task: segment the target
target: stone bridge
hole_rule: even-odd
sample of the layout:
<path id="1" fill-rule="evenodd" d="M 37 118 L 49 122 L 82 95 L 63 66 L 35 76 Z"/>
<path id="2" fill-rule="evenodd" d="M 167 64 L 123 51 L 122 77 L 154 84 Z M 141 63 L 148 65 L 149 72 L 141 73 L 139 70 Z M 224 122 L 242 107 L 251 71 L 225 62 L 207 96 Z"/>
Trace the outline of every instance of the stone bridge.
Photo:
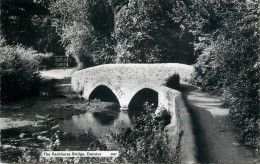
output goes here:
<path id="1" fill-rule="evenodd" d="M 174 94 L 172 89 L 168 88 L 166 84 L 169 78 L 173 76 L 175 73 L 179 73 L 182 81 L 189 77 L 193 69 L 192 67 L 187 65 L 174 63 L 169 63 L 167 64 L 107 64 L 85 69 L 80 71 L 75 72 L 72 76 L 72 89 L 77 92 L 82 93 L 84 98 L 89 99 L 94 91 L 101 87 L 106 88 L 114 94 L 120 105 L 121 109 L 128 109 L 129 105 L 131 101 L 137 93 L 143 90 L 150 90 L 154 92 L 146 92 L 149 93 L 158 93 L 158 106 L 163 107 L 167 109 L 172 102 Z M 107 93 L 105 90 L 103 94 Z"/>
<path id="2" fill-rule="evenodd" d="M 171 147 L 175 149 L 180 141 L 182 145 L 181 154 L 182 162 L 189 163 L 196 163 L 195 155 L 194 154 L 196 147 L 194 146 L 195 141 L 192 135 L 191 124 L 185 103 L 182 98 L 182 94 L 176 90 L 167 86 L 170 78 L 177 72 L 180 76 L 180 81 L 182 82 L 189 79 L 191 74 L 194 70 L 192 66 L 170 63 L 172 64 L 107 64 L 85 69 L 74 73 L 71 80 L 73 90 L 82 94 L 84 98 L 88 99 L 95 98 L 95 96 L 102 98 L 114 98 L 113 101 L 118 102 L 123 110 L 127 109 L 131 110 L 131 105 L 137 103 L 139 99 L 146 100 L 145 98 L 151 98 L 152 102 L 155 102 L 157 107 L 156 114 L 162 109 L 168 110 L 171 114 L 171 123 L 164 128 L 169 137 Z M 180 136 L 183 138 L 180 140 Z"/>

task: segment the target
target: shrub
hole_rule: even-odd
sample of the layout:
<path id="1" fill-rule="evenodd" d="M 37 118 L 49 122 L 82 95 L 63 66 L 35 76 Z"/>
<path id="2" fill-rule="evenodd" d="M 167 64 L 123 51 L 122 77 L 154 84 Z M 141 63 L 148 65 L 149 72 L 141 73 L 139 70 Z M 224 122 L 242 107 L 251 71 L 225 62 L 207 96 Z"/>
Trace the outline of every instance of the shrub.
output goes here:
<path id="1" fill-rule="evenodd" d="M 35 51 L 31 49 L 27 49 L 21 46 L 11 46 L 5 45 L 5 41 L 1 39 L 0 44 L 0 62 L 1 84 L 1 103 L 11 102 L 25 96 L 37 95 L 39 94 L 40 78 L 39 73 L 37 73 L 37 66 L 50 56 L 50 55 L 39 54 Z"/>
<path id="2" fill-rule="evenodd" d="M 180 77 L 178 73 L 175 73 L 175 74 L 168 78 L 166 84 L 166 86 L 171 88 L 174 89 L 179 90 L 180 84 Z"/>
<path id="3" fill-rule="evenodd" d="M 50 53 L 42 54 L 43 53 L 39 53 L 34 55 L 35 57 L 34 61 L 35 60 L 37 60 L 39 63 L 39 65 L 45 65 L 47 69 L 48 68 L 52 68 L 54 67 L 55 57 L 54 59 L 54 54 Z"/>
<path id="4" fill-rule="evenodd" d="M 116 162 L 120 162 L 141 163 L 166 163 L 175 161 L 175 151 L 169 146 L 169 142 L 167 134 L 164 131 L 165 126 L 170 123 L 171 116 L 169 112 L 165 110 L 161 111 L 156 117 L 154 113 L 156 108 L 153 107 L 146 102 L 144 106 L 144 111 L 139 116 L 135 116 L 132 121 L 132 127 L 124 128 L 121 133 L 117 134 L 112 134 L 113 141 L 115 141 L 118 146 L 118 150 L 120 151 L 120 155 Z"/>

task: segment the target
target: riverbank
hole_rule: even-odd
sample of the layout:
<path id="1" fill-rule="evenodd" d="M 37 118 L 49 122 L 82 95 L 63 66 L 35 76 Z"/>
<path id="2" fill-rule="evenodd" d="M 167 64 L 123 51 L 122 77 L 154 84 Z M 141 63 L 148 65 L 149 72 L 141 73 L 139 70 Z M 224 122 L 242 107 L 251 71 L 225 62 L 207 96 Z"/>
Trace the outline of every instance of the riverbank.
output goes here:
<path id="1" fill-rule="evenodd" d="M 74 115 L 85 113 L 88 111 L 99 111 L 109 107 L 114 105 L 113 104 L 104 102 L 96 101 L 88 101 L 79 97 L 63 98 L 55 98 L 35 97 L 31 97 L 15 102 L 10 105 L 2 105 L 1 110 L 0 126 L 0 130 L 5 129 L 21 127 L 30 125 L 35 126 L 44 121 L 47 120 L 68 119 Z"/>

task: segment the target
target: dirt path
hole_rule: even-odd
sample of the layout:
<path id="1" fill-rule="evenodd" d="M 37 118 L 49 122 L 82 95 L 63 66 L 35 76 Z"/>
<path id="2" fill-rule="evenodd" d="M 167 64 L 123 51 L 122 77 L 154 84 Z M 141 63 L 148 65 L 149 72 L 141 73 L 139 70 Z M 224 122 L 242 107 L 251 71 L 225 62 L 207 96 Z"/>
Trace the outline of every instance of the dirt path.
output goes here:
<path id="1" fill-rule="evenodd" d="M 257 160 L 255 159 L 250 151 L 238 143 L 236 136 L 232 130 L 228 121 L 228 113 L 229 109 L 222 107 L 219 99 L 192 86 L 188 85 L 182 85 L 180 90 L 184 93 L 187 103 L 192 119 L 194 127 L 194 131 L 196 138 L 196 142 L 198 150 L 198 162 L 203 163 L 257 163 Z"/>

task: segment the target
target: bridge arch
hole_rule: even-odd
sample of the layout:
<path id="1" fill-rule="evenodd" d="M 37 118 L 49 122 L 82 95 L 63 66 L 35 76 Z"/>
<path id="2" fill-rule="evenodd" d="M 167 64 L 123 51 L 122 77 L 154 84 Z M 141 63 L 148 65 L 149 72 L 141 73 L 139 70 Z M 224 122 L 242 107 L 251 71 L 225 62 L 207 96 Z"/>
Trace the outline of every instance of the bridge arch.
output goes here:
<path id="1" fill-rule="evenodd" d="M 139 85 L 134 88 L 129 89 L 126 95 L 125 93 L 122 98 L 122 109 L 129 109 L 129 107 L 132 108 L 129 105 L 133 99 L 136 96 L 141 92 L 143 92 L 143 94 L 147 93 L 148 95 L 150 92 L 152 98 L 153 96 L 154 98 L 150 100 L 153 100 L 158 103 L 155 104 L 157 105 L 159 103 L 160 95 L 161 94 L 160 87 L 158 87 L 149 83 L 144 83 L 146 84 Z M 142 93 L 141 94 L 142 96 Z"/>
<path id="2" fill-rule="evenodd" d="M 117 88 L 112 85 L 109 85 L 112 83 L 108 82 L 95 82 L 87 85 L 89 86 L 84 88 L 83 97 L 87 99 L 91 99 L 96 98 L 103 100 L 102 99 L 106 98 L 106 95 L 99 97 L 99 93 L 103 91 L 109 95 L 113 95 L 112 96 L 115 101 L 111 101 L 114 102 L 119 103 L 119 105 L 121 105 L 120 98 L 120 90 L 116 89 Z M 115 99 L 116 97 L 116 101 Z"/>
<path id="3" fill-rule="evenodd" d="M 95 98 L 105 102 L 114 102 L 119 104 L 119 102 L 118 98 L 115 94 L 110 88 L 105 85 L 100 85 L 98 86 L 92 90 L 92 91 L 89 96 L 89 99 L 95 99 Z"/>
<path id="4" fill-rule="evenodd" d="M 129 110 L 138 110 L 138 111 L 143 109 L 143 104 L 146 102 L 153 103 L 156 108 L 158 105 L 159 96 L 158 95 L 159 93 L 153 89 L 149 88 L 144 88 L 142 89 L 141 89 L 135 93 L 129 102 L 128 107 Z"/>

